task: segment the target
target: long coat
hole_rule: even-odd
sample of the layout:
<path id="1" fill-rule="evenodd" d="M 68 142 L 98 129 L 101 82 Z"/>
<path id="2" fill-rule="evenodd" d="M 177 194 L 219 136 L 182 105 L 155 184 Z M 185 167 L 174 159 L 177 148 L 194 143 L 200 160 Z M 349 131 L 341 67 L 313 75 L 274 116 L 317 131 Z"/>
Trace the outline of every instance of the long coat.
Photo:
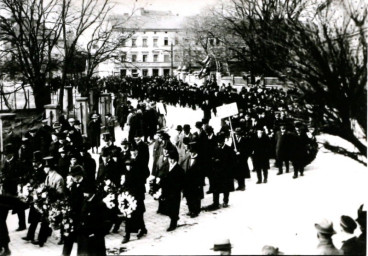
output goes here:
<path id="1" fill-rule="evenodd" d="M 162 204 L 162 209 L 161 213 L 170 217 L 174 219 L 177 219 L 179 215 L 181 196 L 181 192 L 183 188 L 184 184 L 184 180 L 185 176 L 184 171 L 177 163 L 167 174 L 161 177 L 161 182 L 162 194 L 160 200 Z"/>
<path id="2" fill-rule="evenodd" d="M 106 215 L 107 209 L 103 202 L 102 202 L 100 198 L 95 195 L 90 199 L 84 199 L 81 209 L 80 216 L 80 221 L 77 226 L 78 238 L 78 245 L 77 256 L 106 256 L 105 238 L 106 228 L 107 230 Z"/>
<path id="3" fill-rule="evenodd" d="M 214 152 L 213 158 L 212 175 L 212 179 L 213 181 L 211 185 L 211 191 L 214 193 L 221 193 L 234 191 L 234 172 L 235 154 L 233 150 L 229 146 L 225 144 L 222 148 L 216 148 Z"/>
<path id="4" fill-rule="evenodd" d="M 308 138 L 306 134 L 302 133 L 301 135 L 294 135 L 292 141 L 291 160 L 294 166 L 302 166 L 304 167 L 307 161 L 307 150 Z"/>
<path id="5" fill-rule="evenodd" d="M 276 145 L 275 146 L 276 159 L 281 160 L 289 160 L 290 158 L 292 142 L 292 134 L 288 133 L 290 132 L 285 132 L 282 136 L 281 131 L 278 131 L 275 136 Z"/>
<path id="6" fill-rule="evenodd" d="M 253 144 L 252 142 L 253 147 L 252 160 L 254 168 L 255 169 L 269 169 L 270 167 L 269 163 L 270 153 L 270 143 L 269 138 L 265 135 L 264 135 L 260 138 L 259 139 L 256 135 L 253 139 Z"/>
<path id="7" fill-rule="evenodd" d="M 240 137 L 240 138 L 235 140 L 236 146 L 238 153 L 236 156 L 236 161 L 235 172 L 234 174 L 235 178 L 243 179 L 244 178 L 250 178 L 250 170 L 248 164 L 248 159 L 251 153 L 252 147 L 252 142 L 250 138 L 244 137 Z"/>
<path id="8" fill-rule="evenodd" d="M 88 132 L 88 137 L 92 147 L 99 147 L 100 145 L 100 139 L 101 129 L 100 122 L 98 121 L 90 121 L 88 124 L 87 130 Z"/>
<path id="9" fill-rule="evenodd" d="M 203 180 L 204 175 L 203 171 L 203 160 L 201 163 L 201 159 L 199 155 L 195 158 L 193 160 L 189 154 L 182 162 L 181 165 L 184 170 L 185 174 L 184 182 L 183 195 L 188 199 L 194 198 L 201 199 L 204 197 L 203 188 L 204 185 Z"/>

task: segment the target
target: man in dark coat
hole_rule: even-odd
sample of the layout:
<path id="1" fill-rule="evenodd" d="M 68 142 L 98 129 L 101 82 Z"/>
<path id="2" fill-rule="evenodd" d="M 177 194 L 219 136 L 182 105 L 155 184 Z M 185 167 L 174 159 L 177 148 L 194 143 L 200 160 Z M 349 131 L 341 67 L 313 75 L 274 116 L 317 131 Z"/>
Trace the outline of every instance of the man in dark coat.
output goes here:
<path id="1" fill-rule="evenodd" d="M 252 159 L 254 169 L 257 173 L 257 177 L 258 179 L 257 184 L 263 183 L 262 182 L 262 173 L 263 175 L 263 182 L 267 184 L 268 174 L 268 169 L 270 168 L 269 161 L 269 155 L 270 145 L 269 138 L 264 134 L 263 129 L 262 127 L 258 126 L 257 125 L 256 131 L 257 129 L 257 133 L 253 140 Z"/>
<path id="2" fill-rule="evenodd" d="M 299 173 L 302 176 L 304 176 L 304 169 L 307 157 L 307 150 L 308 138 L 306 134 L 302 129 L 301 125 L 297 124 L 295 128 L 296 133 L 293 137 L 292 141 L 291 159 L 293 166 L 294 170 L 294 174 L 293 179 L 297 178 Z"/>
<path id="3" fill-rule="evenodd" d="M 134 145 L 131 149 L 131 160 L 127 160 L 125 163 L 127 168 L 125 175 L 125 180 L 123 186 L 125 190 L 137 200 L 137 209 L 133 212 L 131 217 L 126 220 L 126 226 L 125 235 L 122 243 L 126 243 L 129 241 L 131 233 L 138 232 L 137 237 L 140 238 L 147 234 L 147 230 L 144 221 L 144 217 L 145 207 L 144 202 L 146 189 L 145 187 L 146 181 L 149 175 L 149 170 L 147 170 L 146 166 L 141 163 L 136 159 L 139 159 L 139 153 L 138 149 Z"/>
<path id="4" fill-rule="evenodd" d="M 149 173 L 149 166 L 148 168 L 149 160 L 149 148 L 147 144 L 142 140 L 142 136 L 143 134 L 139 132 L 137 132 L 134 137 L 134 141 L 137 149 L 138 151 L 137 161 L 141 163 L 143 169 L 144 168 L 145 173 L 148 170 Z"/>
<path id="5" fill-rule="evenodd" d="M 84 183 L 86 183 L 91 186 L 95 186 L 96 174 L 96 162 L 88 152 L 88 151 L 90 148 L 88 144 L 87 143 L 83 143 L 82 145 L 80 154 L 81 154 L 80 160 L 80 164 L 83 166 L 84 172 Z"/>
<path id="6" fill-rule="evenodd" d="M 109 133 L 111 136 L 112 143 L 113 142 L 115 142 L 115 130 L 114 132 L 115 126 L 115 120 L 111 113 L 107 113 L 105 117 L 105 131 Z"/>
<path id="7" fill-rule="evenodd" d="M 14 128 L 9 128 L 7 131 L 6 135 L 4 137 L 3 145 L 12 144 L 15 151 L 19 151 L 18 150 L 21 145 L 21 137 L 14 132 L 13 129 Z"/>
<path id="8" fill-rule="evenodd" d="M 219 196 L 221 192 L 223 195 L 223 207 L 228 207 L 229 199 L 230 192 L 234 191 L 234 172 L 235 154 L 233 150 L 229 146 L 225 144 L 225 137 L 222 133 L 217 136 L 217 147 L 214 152 L 213 157 L 213 162 L 212 169 L 213 175 L 213 180 L 211 188 L 213 195 L 213 204 L 210 205 L 204 208 L 210 211 L 215 210 L 219 208 Z"/>
<path id="9" fill-rule="evenodd" d="M 98 153 L 98 147 L 100 146 L 100 142 L 101 126 L 98 115 L 97 114 L 93 114 L 92 116 L 92 120 L 89 123 L 87 129 L 88 133 L 88 137 L 92 148 L 92 153 L 94 153 L 94 149 L 96 149 L 96 153 Z"/>
<path id="10" fill-rule="evenodd" d="M 342 233 L 344 236 L 344 240 L 342 241 L 342 245 L 340 249 L 344 255 L 359 255 L 359 251 L 356 249 L 359 247 L 357 243 L 357 238 L 358 237 L 354 236 L 354 231 L 357 227 L 357 225 L 355 221 L 349 216 L 342 215 L 340 219 L 340 225 L 342 229 Z"/>
<path id="11" fill-rule="evenodd" d="M 160 199 L 163 204 L 163 209 L 162 213 L 170 217 L 170 225 L 167 231 L 174 231 L 177 227 L 177 222 L 179 218 L 181 195 L 184 183 L 184 178 L 185 176 L 184 171 L 177 162 L 178 160 L 178 155 L 177 151 L 173 150 L 169 152 L 169 171 L 166 175 L 162 176 L 160 184 L 161 184 L 162 193 Z"/>
<path id="12" fill-rule="evenodd" d="M 356 252 L 357 250 L 357 255 L 366 255 L 367 245 L 367 211 L 363 210 L 363 205 L 361 205 L 358 210 L 358 217 L 356 220 L 359 225 L 361 232 L 361 233 L 357 239 L 357 245 Z"/>
<path id="13" fill-rule="evenodd" d="M 77 256 L 105 256 L 106 254 L 105 237 L 107 228 L 106 227 L 106 215 L 108 209 L 98 194 L 95 193 L 94 188 L 86 185 L 83 190 L 84 199 L 81 206 L 80 214 L 79 218 L 80 220 L 76 227 L 78 247 L 77 252 Z"/>
<path id="14" fill-rule="evenodd" d="M 5 147 L 5 154 L 6 156 L 0 174 L 0 183 L 2 186 L 3 193 L 6 195 L 17 196 L 18 194 L 18 185 L 22 184 L 22 179 L 26 174 L 24 169 L 22 169 L 20 163 L 15 157 L 13 146 L 12 144 L 7 144 Z M 25 209 L 18 209 L 17 211 L 19 223 L 17 224 L 19 225 L 16 231 L 21 231 L 26 229 L 25 216 Z"/>
<path id="15" fill-rule="evenodd" d="M 29 174 L 28 181 L 31 185 L 32 187 L 36 187 L 38 186 L 45 181 L 46 175 L 44 171 L 43 170 L 42 155 L 40 151 L 36 151 L 33 153 L 33 157 L 32 161 L 33 165 L 33 169 L 31 173 Z M 35 232 L 38 224 L 41 220 L 41 214 L 37 211 L 33 205 L 31 205 L 30 208 L 28 219 L 28 223 L 30 223 L 26 237 L 21 238 L 26 241 L 30 241 L 33 242 L 34 240 Z"/>
<path id="16" fill-rule="evenodd" d="M 199 215 L 201 208 L 201 200 L 204 196 L 203 189 L 204 184 L 203 181 L 203 161 L 198 153 L 198 150 L 196 142 L 192 142 L 189 146 L 189 150 L 190 152 L 189 156 L 182 160 L 181 167 L 184 169 L 185 175 L 183 193 L 184 197 L 186 198 L 189 211 L 189 215 L 192 219 Z"/>
<path id="17" fill-rule="evenodd" d="M 250 172 L 248 164 L 248 159 L 251 153 L 251 140 L 243 135 L 243 130 L 239 127 L 238 126 L 235 130 L 235 141 L 233 141 L 233 145 L 232 145 L 235 151 L 236 157 L 235 172 L 234 174 L 238 184 L 237 190 L 245 191 L 245 180 L 246 178 L 250 178 Z"/>
<path id="18" fill-rule="evenodd" d="M 53 130 L 51 126 L 48 125 L 48 119 L 44 119 L 43 118 L 41 127 L 38 129 L 37 134 L 36 136 L 39 138 L 40 144 L 40 150 L 44 156 L 50 155 L 49 154 L 49 150 L 52 139 L 51 134 Z"/>
<path id="19" fill-rule="evenodd" d="M 289 171 L 289 168 L 290 152 L 292 144 L 292 135 L 287 131 L 286 130 L 286 125 L 284 124 L 280 124 L 280 131 L 277 132 L 275 136 L 276 144 L 275 152 L 276 158 L 276 162 L 279 169 L 279 171 L 276 175 L 281 175 L 283 172 L 283 163 L 285 163 L 286 173 L 290 172 Z"/>

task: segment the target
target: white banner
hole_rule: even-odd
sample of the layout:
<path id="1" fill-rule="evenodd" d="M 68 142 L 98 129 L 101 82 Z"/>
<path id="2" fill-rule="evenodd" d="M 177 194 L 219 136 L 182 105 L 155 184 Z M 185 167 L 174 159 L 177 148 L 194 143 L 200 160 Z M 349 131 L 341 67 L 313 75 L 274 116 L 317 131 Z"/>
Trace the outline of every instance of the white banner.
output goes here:
<path id="1" fill-rule="evenodd" d="M 217 112 L 217 117 L 222 118 L 231 117 L 229 116 L 237 115 L 238 113 L 238 109 L 237 104 L 238 103 L 234 102 L 233 103 L 220 106 L 216 108 Z"/>

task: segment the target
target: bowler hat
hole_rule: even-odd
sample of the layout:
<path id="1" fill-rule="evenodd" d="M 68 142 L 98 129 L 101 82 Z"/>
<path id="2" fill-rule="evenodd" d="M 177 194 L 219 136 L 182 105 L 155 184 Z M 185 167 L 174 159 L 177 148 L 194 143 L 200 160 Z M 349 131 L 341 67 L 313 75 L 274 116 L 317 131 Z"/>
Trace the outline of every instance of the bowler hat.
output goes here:
<path id="1" fill-rule="evenodd" d="M 213 131 L 214 131 L 212 126 L 206 126 L 205 131 L 207 133 L 213 133 Z"/>
<path id="2" fill-rule="evenodd" d="M 349 216 L 343 215 L 342 217 L 341 215 L 340 223 L 341 227 L 346 231 L 352 234 L 357 227 L 357 226 L 356 222 Z"/>
<path id="3" fill-rule="evenodd" d="M 197 121 L 195 124 L 195 127 L 199 129 L 202 127 L 203 123 L 201 121 Z"/>
<path id="4" fill-rule="evenodd" d="M 182 131 L 183 129 L 184 128 L 180 125 L 177 125 L 176 131 L 177 130 L 178 131 Z"/>
<path id="5" fill-rule="evenodd" d="M 44 157 L 43 159 L 45 162 L 44 167 L 53 167 L 54 165 L 53 160 L 54 162 L 54 157 L 52 156 L 46 156 L 48 157 Z"/>
<path id="6" fill-rule="evenodd" d="M 317 229 L 318 233 L 326 234 L 330 234 L 331 235 L 336 234 L 335 230 L 333 228 L 333 223 L 330 221 L 326 219 L 324 219 L 320 221 L 321 222 L 315 224 L 315 228 Z"/>
<path id="7" fill-rule="evenodd" d="M 179 155 L 177 151 L 178 150 L 173 149 L 171 150 L 169 150 L 168 155 L 169 158 L 174 160 L 177 161 L 178 161 L 179 157 Z"/>
<path id="8" fill-rule="evenodd" d="M 217 240 L 214 244 L 213 248 L 211 248 L 211 250 L 218 251 L 224 251 L 229 250 L 233 247 L 232 246 L 229 239 L 224 239 L 220 240 Z"/>
<path id="9" fill-rule="evenodd" d="M 185 124 L 183 127 L 183 131 L 187 133 L 189 133 L 191 129 L 191 128 L 189 124 Z"/>
<path id="10" fill-rule="evenodd" d="M 170 139 L 170 135 L 169 134 L 164 132 L 164 134 L 163 132 L 160 136 L 163 140 L 167 140 Z"/>
<path id="11" fill-rule="evenodd" d="M 84 173 L 83 170 L 82 166 L 78 165 L 72 167 L 70 173 L 68 174 L 74 177 L 79 176 L 83 176 Z"/>

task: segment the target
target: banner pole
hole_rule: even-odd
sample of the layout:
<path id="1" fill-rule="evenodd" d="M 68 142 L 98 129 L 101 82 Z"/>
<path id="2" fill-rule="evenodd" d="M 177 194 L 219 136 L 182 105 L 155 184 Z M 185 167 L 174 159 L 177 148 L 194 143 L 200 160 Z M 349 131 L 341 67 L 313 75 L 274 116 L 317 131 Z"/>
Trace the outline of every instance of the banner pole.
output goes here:
<path id="1" fill-rule="evenodd" d="M 228 117 L 229 119 L 230 126 L 232 138 L 235 149 L 236 152 L 237 150 L 236 143 L 234 133 L 232 126 L 231 117 Z"/>

